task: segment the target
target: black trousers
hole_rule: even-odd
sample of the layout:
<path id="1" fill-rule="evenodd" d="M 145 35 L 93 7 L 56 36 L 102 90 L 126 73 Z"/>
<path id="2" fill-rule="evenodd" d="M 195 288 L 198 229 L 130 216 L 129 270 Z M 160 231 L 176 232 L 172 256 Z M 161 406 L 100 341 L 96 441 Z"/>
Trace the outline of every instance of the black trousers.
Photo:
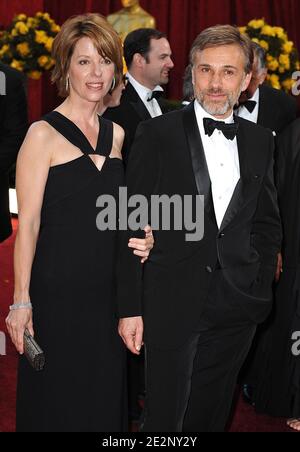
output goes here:
<path id="1" fill-rule="evenodd" d="M 219 432 L 224 431 L 229 416 L 237 378 L 240 369 L 248 353 L 257 327 L 248 318 L 238 303 L 232 302 L 230 291 L 226 289 L 221 271 L 217 271 L 214 277 L 211 290 L 197 331 L 192 332 L 190 339 L 178 350 L 164 350 L 146 343 L 146 398 L 143 423 L 140 429 L 145 432 Z"/>

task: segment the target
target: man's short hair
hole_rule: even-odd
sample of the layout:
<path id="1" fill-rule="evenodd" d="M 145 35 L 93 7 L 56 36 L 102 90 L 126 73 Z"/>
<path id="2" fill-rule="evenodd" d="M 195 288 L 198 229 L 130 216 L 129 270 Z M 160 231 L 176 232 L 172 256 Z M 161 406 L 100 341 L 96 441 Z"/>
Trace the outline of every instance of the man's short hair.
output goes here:
<path id="1" fill-rule="evenodd" d="M 252 42 L 252 47 L 254 55 L 257 57 L 259 65 L 259 69 L 262 70 L 263 70 L 267 68 L 267 53 L 265 49 L 263 48 L 257 43 L 253 41 Z"/>
<path id="2" fill-rule="evenodd" d="M 153 39 L 158 40 L 166 37 L 166 35 L 158 30 L 146 28 L 142 28 L 129 33 L 127 36 L 124 43 L 124 56 L 128 70 L 131 67 L 133 60 L 135 54 L 141 54 L 146 60 L 148 64 L 149 62 L 148 56 L 151 49 L 151 40 Z"/>
<path id="3" fill-rule="evenodd" d="M 250 38 L 246 35 L 241 33 L 238 28 L 230 25 L 219 25 L 205 29 L 203 32 L 201 32 L 198 36 L 194 42 L 190 54 L 190 60 L 193 67 L 195 59 L 195 54 L 200 51 L 200 52 L 207 48 L 219 47 L 226 45 L 232 45 L 234 44 L 239 46 L 243 52 L 245 57 L 245 71 L 248 75 L 252 70 L 254 57 Z"/>
<path id="4" fill-rule="evenodd" d="M 188 65 L 185 70 L 183 81 L 183 101 L 186 101 L 191 102 L 194 97 L 194 89 L 192 77 L 192 69 L 191 65 Z"/>

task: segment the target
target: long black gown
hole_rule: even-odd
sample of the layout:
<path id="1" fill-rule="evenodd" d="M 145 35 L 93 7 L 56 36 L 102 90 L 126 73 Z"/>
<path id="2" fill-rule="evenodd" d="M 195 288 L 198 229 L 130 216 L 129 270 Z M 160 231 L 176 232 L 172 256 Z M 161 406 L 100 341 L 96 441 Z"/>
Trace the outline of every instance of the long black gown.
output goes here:
<path id="1" fill-rule="evenodd" d="M 100 210 L 96 208 L 96 200 L 102 194 L 111 195 L 118 199 L 118 192 L 124 178 L 122 160 L 109 158 L 113 140 L 113 123 L 100 117 L 100 129 L 97 146 L 94 150 L 84 135 L 76 125 L 58 112 L 53 112 L 42 118 L 84 153 L 80 157 L 67 163 L 50 168 L 41 214 L 41 226 L 31 276 L 30 293 L 33 309 L 35 337 L 45 353 L 46 365 L 42 372 L 35 372 L 24 357 L 20 358 L 17 398 L 17 432 L 116 432 L 127 430 L 126 397 L 125 350 L 117 332 L 117 320 L 115 316 L 114 287 L 117 231 L 100 232 L 96 227 L 96 217 Z M 88 154 L 97 154 L 107 157 L 100 172 Z"/>
<path id="2" fill-rule="evenodd" d="M 300 356 L 295 356 L 292 352 L 293 342 L 292 337 L 294 332 L 300 331 L 300 196 L 300 120 L 296 120 L 284 133 L 279 139 L 277 149 L 277 179 L 279 202 L 282 217 L 284 238 L 283 243 L 283 272 L 275 293 L 275 310 L 273 323 L 268 333 L 260 361 L 261 366 L 254 400 L 258 412 L 280 417 L 293 418 L 300 418 Z"/>

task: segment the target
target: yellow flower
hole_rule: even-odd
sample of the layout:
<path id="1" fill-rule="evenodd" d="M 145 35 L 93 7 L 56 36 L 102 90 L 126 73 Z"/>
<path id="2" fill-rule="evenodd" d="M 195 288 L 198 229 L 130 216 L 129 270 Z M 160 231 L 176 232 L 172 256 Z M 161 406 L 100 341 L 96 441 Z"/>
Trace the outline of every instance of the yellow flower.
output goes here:
<path id="1" fill-rule="evenodd" d="M 9 49 L 9 45 L 5 44 L 4 44 L 0 50 L 0 56 L 3 56 Z"/>
<path id="2" fill-rule="evenodd" d="M 266 25 L 262 28 L 261 33 L 262 34 L 268 36 L 270 36 L 275 37 L 276 35 L 276 34 L 273 27 L 269 26 L 270 25 Z"/>
<path id="3" fill-rule="evenodd" d="M 19 21 L 25 21 L 27 18 L 28 17 L 24 14 L 20 14 L 15 18 Z"/>
<path id="4" fill-rule="evenodd" d="M 12 29 L 11 33 L 12 37 L 14 37 L 18 36 L 18 32 L 15 28 L 13 29 Z"/>
<path id="5" fill-rule="evenodd" d="M 298 60 L 295 64 L 295 68 L 296 70 L 300 70 L 300 63 Z"/>
<path id="6" fill-rule="evenodd" d="M 43 68 L 47 65 L 48 61 L 48 57 L 44 55 L 43 55 L 38 58 L 38 62 L 39 66 Z"/>
<path id="7" fill-rule="evenodd" d="M 61 27 L 58 25 L 54 23 L 53 23 L 51 27 L 51 31 L 55 33 L 58 33 L 60 31 Z"/>
<path id="8" fill-rule="evenodd" d="M 289 55 L 281 54 L 279 58 L 279 62 L 281 66 L 287 70 L 290 70 L 290 66 L 291 67 Z"/>
<path id="9" fill-rule="evenodd" d="M 266 40 L 262 40 L 260 41 L 259 42 L 260 46 L 267 51 L 269 50 L 269 46 L 268 42 L 264 41 Z"/>
<path id="10" fill-rule="evenodd" d="M 37 43 L 42 44 L 46 44 L 48 40 L 48 37 L 45 31 L 43 30 L 35 30 L 35 35 L 36 35 L 35 39 Z"/>
<path id="11" fill-rule="evenodd" d="M 23 57 L 25 57 L 30 54 L 30 48 L 28 42 L 25 42 L 18 44 L 16 47 L 19 54 Z"/>
<path id="12" fill-rule="evenodd" d="M 48 62 L 46 66 L 45 64 L 45 69 L 48 70 L 49 70 L 54 66 L 55 62 L 56 61 L 52 58 L 48 58 Z"/>
<path id="13" fill-rule="evenodd" d="M 13 60 L 10 65 L 13 68 L 20 71 L 23 71 L 24 65 L 25 64 L 21 61 L 14 59 Z"/>
<path id="14" fill-rule="evenodd" d="M 295 44 L 291 41 L 286 41 L 288 42 L 285 42 L 282 46 L 283 51 L 288 54 L 290 54 L 292 52 L 294 45 Z"/>
<path id="15" fill-rule="evenodd" d="M 273 27 L 273 29 L 278 38 L 285 40 L 287 39 L 287 36 L 283 28 L 281 27 Z"/>
<path id="16" fill-rule="evenodd" d="M 291 79 L 287 79 L 282 82 L 282 86 L 284 87 L 286 91 L 291 91 L 293 88 L 296 82 L 295 80 Z"/>
<path id="17" fill-rule="evenodd" d="M 252 41 L 258 44 L 260 43 L 258 42 L 260 42 L 258 38 L 253 38 Z"/>
<path id="18" fill-rule="evenodd" d="M 32 71 L 28 72 L 28 77 L 33 79 L 35 80 L 39 80 L 42 74 L 40 71 Z"/>
<path id="19" fill-rule="evenodd" d="M 253 28 L 258 29 L 264 27 L 265 23 L 266 22 L 262 19 L 260 20 L 253 20 L 249 22 L 248 26 Z"/>
<path id="20" fill-rule="evenodd" d="M 280 82 L 278 75 L 274 74 L 273 74 L 268 77 L 270 81 L 272 86 L 274 87 L 272 88 L 279 89 L 280 91 L 281 87 Z"/>
<path id="21" fill-rule="evenodd" d="M 44 13 L 43 16 L 44 19 L 49 21 L 50 19 L 51 21 L 49 13 Z"/>
<path id="22" fill-rule="evenodd" d="M 243 27 L 239 27 L 239 29 L 240 33 L 245 34 L 247 29 L 247 27 L 245 26 Z"/>
<path id="23" fill-rule="evenodd" d="M 279 62 L 274 58 L 271 57 L 270 60 L 268 58 L 268 69 L 272 71 L 276 71 L 277 70 L 279 66 Z"/>
<path id="24" fill-rule="evenodd" d="M 23 22 L 20 21 L 15 24 L 15 28 L 18 32 L 19 34 L 23 35 L 27 34 L 29 30 L 27 26 L 24 22 Z"/>
<path id="25" fill-rule="evenodd" d="M 36 19 L 35 19 L 31 17 L 30 16 L 27 20 L 26 24 L 28 28 L 35 28 L 37 24 L 37 23 Z"/>
<path id="26" fill-rule="evenodd" d="M 49 37 L 45 43 L 45 47 L 46 49 L 49 53 L 51 52 L 54 39 L 53 37 Z"/>
<path id="27" fill-rule="evenodd" d="M 37 12 L 36 15 L 36 17 L 40 18 L 43 17 L 43 13 L 41 12 Z"/>

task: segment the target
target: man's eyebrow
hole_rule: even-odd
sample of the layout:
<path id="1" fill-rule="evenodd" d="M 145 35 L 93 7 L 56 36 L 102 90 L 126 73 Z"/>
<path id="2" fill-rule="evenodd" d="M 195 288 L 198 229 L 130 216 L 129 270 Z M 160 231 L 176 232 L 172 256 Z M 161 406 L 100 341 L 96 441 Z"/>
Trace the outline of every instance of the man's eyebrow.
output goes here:
<path id="1" fill-rule="evenodd" d="M 200 63 L 199 66 L 204 67 L 214 67 L 210 64 L 206 63 Z M 225 65 L 221 67 L 226 68 L 236 69 L 238 68 L 232 65 Z"/>

